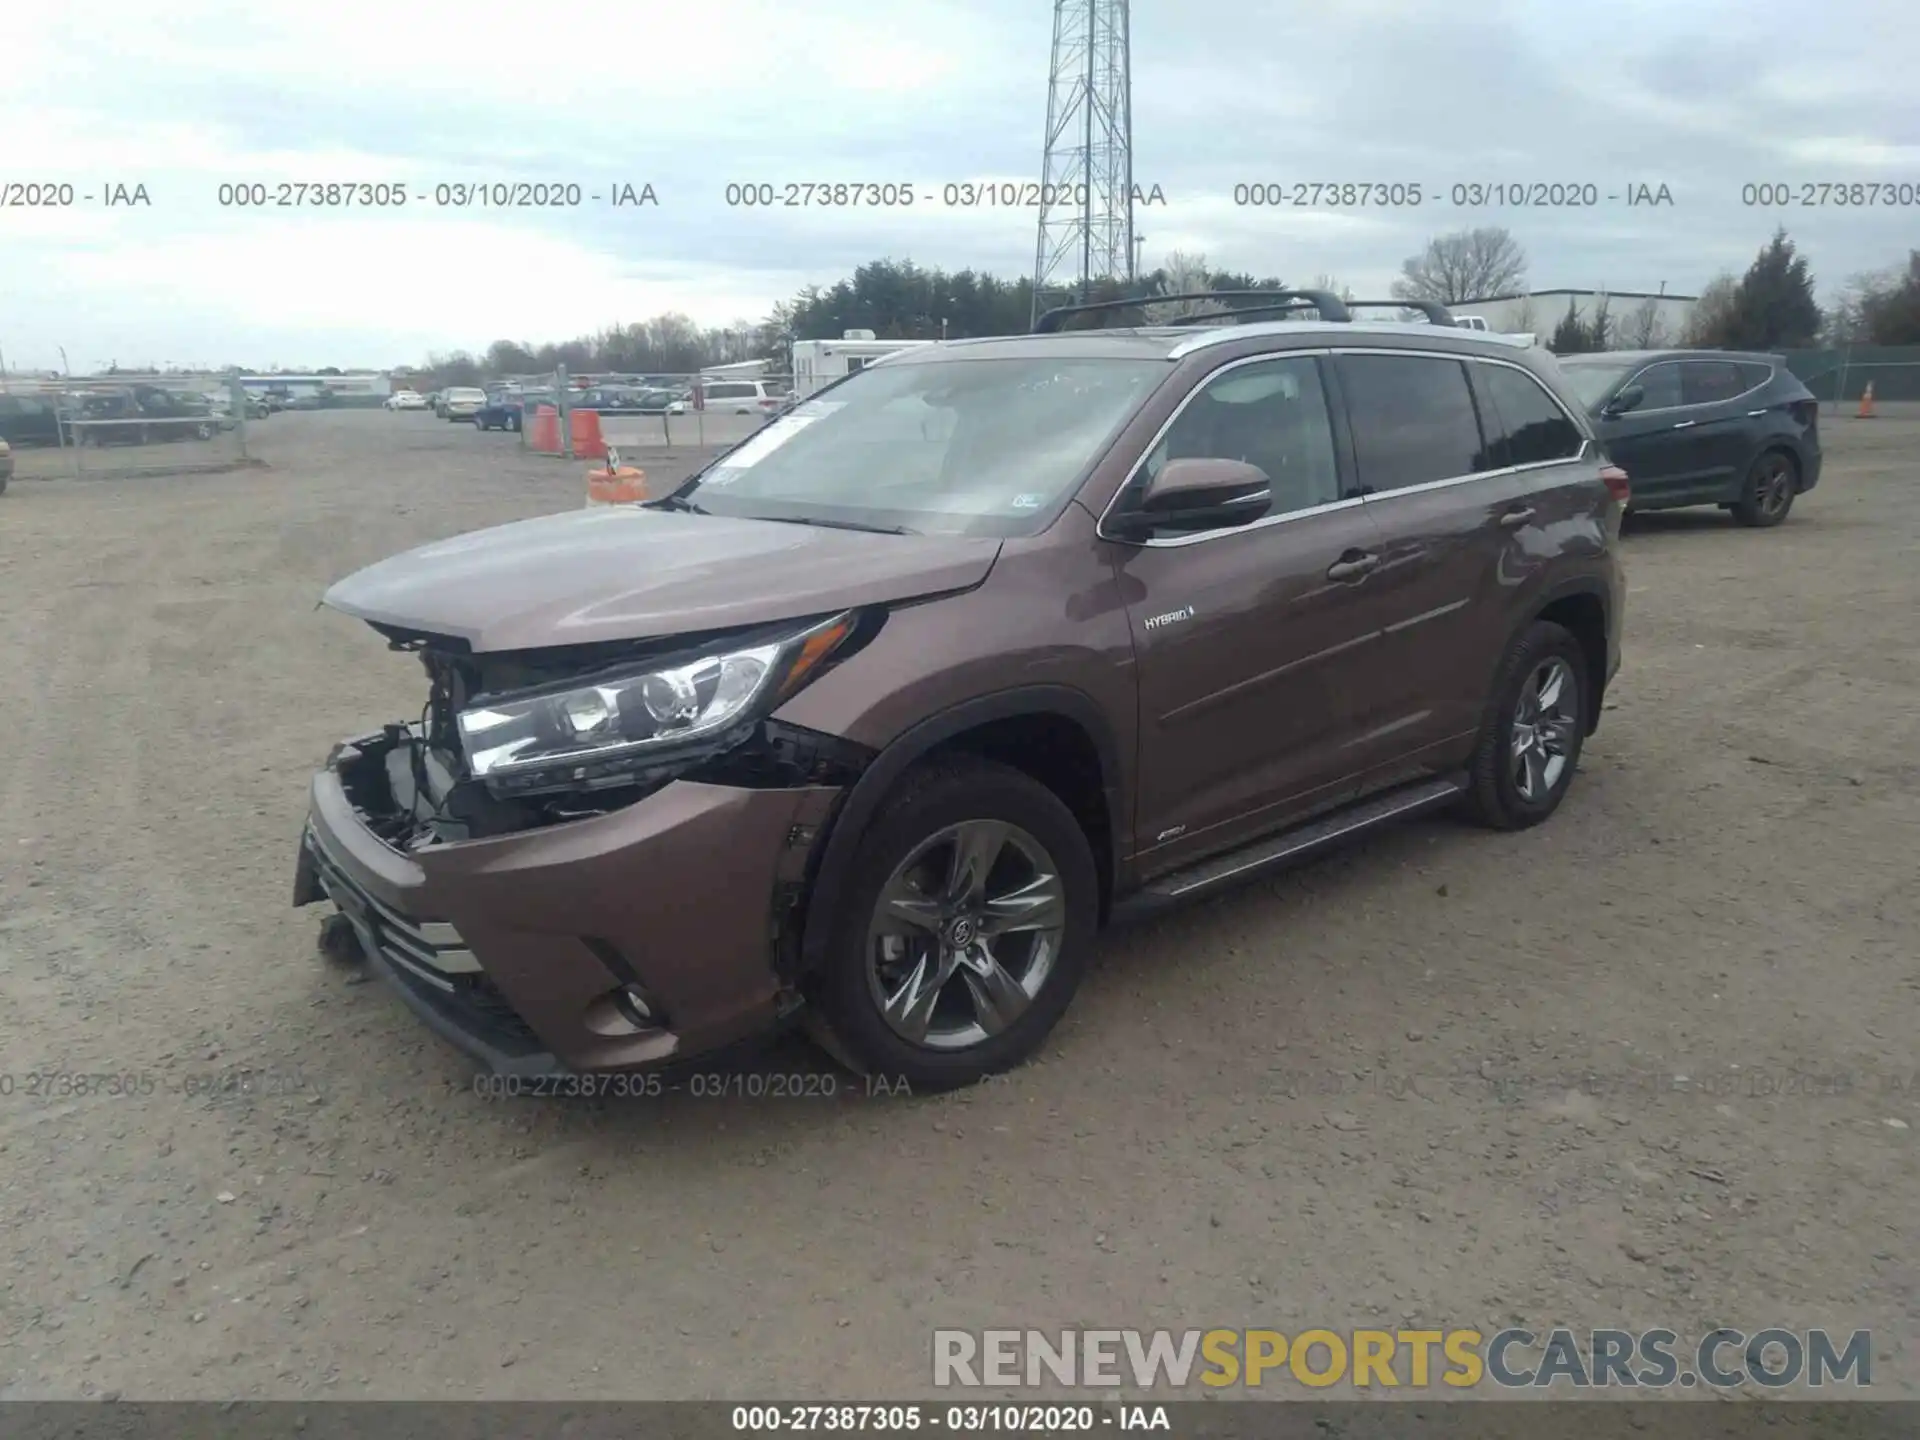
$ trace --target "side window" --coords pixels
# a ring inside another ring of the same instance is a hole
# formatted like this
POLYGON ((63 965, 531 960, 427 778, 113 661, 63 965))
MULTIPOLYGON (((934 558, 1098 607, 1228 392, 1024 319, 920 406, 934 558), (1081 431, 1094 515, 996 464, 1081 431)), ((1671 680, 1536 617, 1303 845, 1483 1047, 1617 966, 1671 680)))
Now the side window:
POLYGON ((1635 409, 1640 411, 1673 408, 1683 405, 1679 363, 1663 362, 1649 367, 1631 381, 1644 389, 1645 397, 1635 409))
POLYGON ((1238 366, 1209 379, 1193 396, 1130 482, 1123 506, 1135 504, 1151 479, 1168 460, 1197 458, 1232 459, 1258 466, 1272 482, 1268 517, 1301 511, 1342 498, 1327 399, 1316 360, 1298 355, 1238 366))
POLYGON ((1682 404, 1699 405, 1719 403, 1732 399, 1747 388, 1740 378, 1739 368, 1734 362, 1718 361, 1688 361, 1681 365, 1682 404))
POLYGON ((1490 446, 1492 462, 1498 467, 1546 463, 1575 458, 1584 446, 1584 436, 1553 397, 1531 376, 1509 365, 1481 364, 1478 371, 1493 406, 1488 428, 1500 431, 1490 446))
POLYGON ((1756 389, 1772 378, 1773 367, 1758 363, 1741 363, 1736 366, 1739 376, 1741 393, 1756 389))
POLYGON ((1371 493, 1395 490, 1498 468, 1487 453, 1463 362, 1433 357, 1346 354, 1337 358, 1352 431, 1360 483, 1371 493))

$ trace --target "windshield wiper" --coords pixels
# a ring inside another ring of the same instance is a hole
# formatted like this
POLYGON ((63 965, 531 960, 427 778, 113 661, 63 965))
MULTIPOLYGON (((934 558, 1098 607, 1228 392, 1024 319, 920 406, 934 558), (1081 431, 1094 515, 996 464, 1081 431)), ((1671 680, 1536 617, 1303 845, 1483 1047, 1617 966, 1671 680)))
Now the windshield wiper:
POLYGON ((918 535, 922 532, 906 527, 894 527, 866 524, 851 521, 810 518, 766 516, 748 517, 774 522, 871 533, 905 536, 918 535))
POLYGON ((712 513, 690 499, 678 494, 671 494, 656 502, 652 502, 647 508, 654 508, 708 516, 712 513))

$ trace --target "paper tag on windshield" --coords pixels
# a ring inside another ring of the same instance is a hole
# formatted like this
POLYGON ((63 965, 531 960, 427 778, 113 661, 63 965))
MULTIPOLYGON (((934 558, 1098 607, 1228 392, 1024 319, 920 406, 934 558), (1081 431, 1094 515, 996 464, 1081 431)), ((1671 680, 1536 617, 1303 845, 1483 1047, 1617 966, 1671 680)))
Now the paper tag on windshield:
POLYGON ((819 419, 821 415, 794 413, 776 420, 725 457, 720 467, 726 470, 745 469, 757 464, 790 440, 801 430, 819 419))

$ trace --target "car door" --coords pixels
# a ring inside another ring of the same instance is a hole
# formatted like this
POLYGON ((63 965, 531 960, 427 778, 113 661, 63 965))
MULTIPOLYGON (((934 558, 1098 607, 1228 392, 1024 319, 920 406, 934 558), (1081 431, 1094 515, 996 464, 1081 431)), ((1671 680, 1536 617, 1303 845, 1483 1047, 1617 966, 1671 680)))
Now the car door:
POLYGON ((1630 474, 1635 505, 1669 503, 1692 487, 1701 465, 1695 431, 1699 417, 1683 408, 1680 362, 1663 360, 1646 367, 1622 383, 1621 391, 1636 385, 1645 392, 1636 407, 1619 415, 1603 414, 1599 422, 1600 437, 1610 459, 1630 474))
POLYGON ((1116 543, 1116 575, 1129 612, 1136 654, 1140 736, 1135 827, 1143 876, 1172 867, 1343 801, 1358 783, 1346 742, 1354 711, 1376 682, 1382 619, 1370 573, 1378 558, 1378 534, 1338 460, 1323 359, 1295 354, 1246 358, 1221 367, 1188 398, 1106 513, 1123 517, 1138 503, 1150 477, 1169 459, 1203 457, 1245 460, 1266 471, 1273 491, 1266 514, 1247 524, 1116 543))
POLYGON ((1681 361, 1682 400, 1692 424, 1691 440, 1699 467, 1690 482, 1690 489, 1701 500, 1735 499, 1767 414, 1764 406, 1746 403, 1754 399, 1751 373, 1755 367, 1720 358, 1681 361))
POLYGON ((1503 527, 1516 489, 1481 425, 1466 357, 1399 350, 1351 351, 1335 356, 1340 392, 1366 508, 1383 536, 1383 561, 1372 580, 1385 610, 1379 680, 1366 691, 1372 704, 1358 709, 1346 744, 1356 764, 1373 776, 1419 768, 1450 739, 1477 726, 1485 695, 1468 676, 1466 661, 1486 649, 1490 588, 1510 532, 1503 527))

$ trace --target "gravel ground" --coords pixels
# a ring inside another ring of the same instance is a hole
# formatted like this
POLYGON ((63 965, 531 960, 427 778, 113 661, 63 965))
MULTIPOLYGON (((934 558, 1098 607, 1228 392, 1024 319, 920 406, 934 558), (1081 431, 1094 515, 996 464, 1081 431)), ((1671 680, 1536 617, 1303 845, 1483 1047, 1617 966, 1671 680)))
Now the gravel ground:
MULTIPOLYGON (((316 958, 314 912, 287 905, 308 771, 337 737, 419 709, 417 670, 355 623, 313 608, 331 579, 410 544, 581 503, 583 467, 523 456, 513 440, 402 413, 284 414, 253 428, 267 471, 132 481, 17 481, 0 509, 0 967, 8 1003, 0 1020, 0 1397, 905 1397, 927 1393, 934 1326, 1584 1325, 1874 1328, 1876 1392, 1913 1394, 1920 1383, 1915 1185, 1920 819, 1920 416, 1876 419, 1828 421, 1828 476, 1779 531, 1744 532, 1715 512, 1648 517, 1630 527, 1626 666, 1573 796, 1550 826, 1516 837, 1419 822, 1292 875, 1114 938, 1041 1062, 962 1096, 767 1100, 679 1093, 598 1105, 479 1099, 470 1069, 382 990, 316 958), (39 1072, 126 1074, 132 1094, 46 1095, 39 1072), (251 1069, 253 1093, 203 1092, 251 1069)), ((793 1044, 753 1074, 821 1067, 793 1044)))

